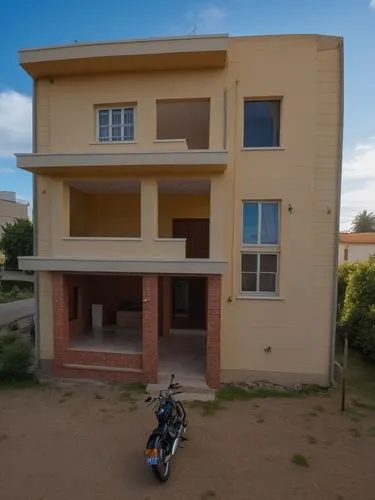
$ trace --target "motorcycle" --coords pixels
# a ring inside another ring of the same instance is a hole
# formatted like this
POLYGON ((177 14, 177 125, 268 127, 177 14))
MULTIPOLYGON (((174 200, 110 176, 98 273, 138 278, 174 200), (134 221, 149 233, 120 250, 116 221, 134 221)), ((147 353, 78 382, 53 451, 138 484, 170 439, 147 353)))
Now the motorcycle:
POLYGON ((157 428, 152 431, 147 442, 145 454, 146 458, 146 464, 151 467, 156 478, 163 483, 167 481, 171 472, 171 460, 182 441, 187 441, 185 435, 187 428, 187 418, 185 410, 181 402, 175 400, 174 396, 183 392, 175 390, 182 387, 177 383, 172 383, 176 375, 172 374, 168 388, 165 390, 161 390, 157 397, 149 397, 145 399, 145 402, 154 409, 158 424, 157 428))

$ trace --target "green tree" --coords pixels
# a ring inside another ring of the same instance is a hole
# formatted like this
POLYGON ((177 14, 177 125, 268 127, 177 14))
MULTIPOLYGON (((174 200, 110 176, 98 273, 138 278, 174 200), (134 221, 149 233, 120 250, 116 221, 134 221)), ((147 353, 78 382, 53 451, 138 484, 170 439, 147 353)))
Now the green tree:
POLYGON ((7 223, 2 227, 3 233, 0 239, 0 251, 2 251, 5 257, 4 265, 7 268, 14 271, 18 270, 18 256, 28 256, 33 255, 33 223, 28 219, 18 219, 11 223, 7 223))
POLYGON ((351 225, 351 231, 356 233, 371 232, 375 232, 375 212, 368 212, 367 210, 363 210, 363 211, 357 214, 354 218, 351 225))
POLYGON ((355 264, 347 274, 348 278, 343 308, 339 324, 339 333, 348 337, 350 347, 360 352, 370 359, 375 363, 375 263, 372 259, 355 264))

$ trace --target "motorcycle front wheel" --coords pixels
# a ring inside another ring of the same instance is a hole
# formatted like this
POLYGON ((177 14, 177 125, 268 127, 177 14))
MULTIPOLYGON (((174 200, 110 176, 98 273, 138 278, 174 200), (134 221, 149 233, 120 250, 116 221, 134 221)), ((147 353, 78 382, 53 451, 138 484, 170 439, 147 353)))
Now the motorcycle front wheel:
POLYGON ((153 473, 159 482, 165 483, 169 478, 171 471, 171 459, 165 460, 168 455, 167 443, 163 439, 158 439, 156 443, 155 442, 155 447, 158 451, 158 455, 159 461, 157 465, 153 465, 152 468, 153 473))

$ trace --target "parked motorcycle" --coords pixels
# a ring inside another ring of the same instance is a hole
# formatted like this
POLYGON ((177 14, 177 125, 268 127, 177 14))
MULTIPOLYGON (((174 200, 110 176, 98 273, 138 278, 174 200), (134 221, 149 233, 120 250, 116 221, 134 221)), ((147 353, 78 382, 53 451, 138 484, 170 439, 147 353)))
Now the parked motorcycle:
POLYGON ((187 418, 185 410, 181 402, 175 400, 174 396, 183 392, 177 390, 182 387, 177 383, 173 383, 175 376, 173 373, 167 390, 161 390, 157 397, 149 397, 144 401, 155 410, 155 414, 159 425, 152 431, 147 442, 145 454, 146 458, 146 464, 151 467, 156 478, 163 483, 167 481, 171 472, 171 459, 176 452, 181 442, 187 440, 184 436, 187 429, 187 418))

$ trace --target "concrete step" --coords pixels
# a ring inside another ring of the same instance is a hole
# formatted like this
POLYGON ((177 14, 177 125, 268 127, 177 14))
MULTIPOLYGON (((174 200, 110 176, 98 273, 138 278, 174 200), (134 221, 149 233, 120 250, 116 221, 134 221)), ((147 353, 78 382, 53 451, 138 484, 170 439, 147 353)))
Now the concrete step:
MULTIPOLYGON (((181 385, 181 389, 177 389, 182 393, 175 396, 176 400, 185 401, 213 401, 215 398, 215 390, 208 387, 204 379, 194 378, 176 377, 176 381, 181 385)), ((157 396, 161 390, 165 390, 168 386, 171 377, 159 374, 159 380, 157 384, 148 384, 146 387, 146 392, 152 396, 157 396)))

